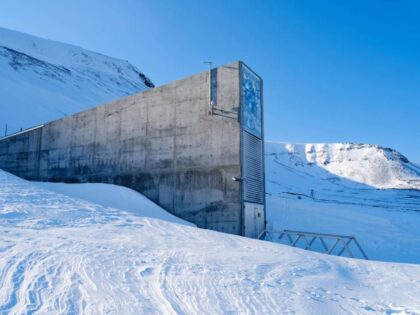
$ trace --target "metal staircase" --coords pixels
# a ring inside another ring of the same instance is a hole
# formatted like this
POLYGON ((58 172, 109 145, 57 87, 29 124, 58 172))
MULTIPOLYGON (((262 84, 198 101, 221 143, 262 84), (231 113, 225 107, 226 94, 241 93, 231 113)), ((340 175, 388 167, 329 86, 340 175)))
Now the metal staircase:
POLYGON ((308 250, 320 252, 330 255, 342 256, 346 253, 348 257, 355 258, 362 258, 368 260, 368 257, 354 236, 349 236, 334 234, 319 233, 288 230, 263 230, 258 237, 258 239, 280 243, 308 250))

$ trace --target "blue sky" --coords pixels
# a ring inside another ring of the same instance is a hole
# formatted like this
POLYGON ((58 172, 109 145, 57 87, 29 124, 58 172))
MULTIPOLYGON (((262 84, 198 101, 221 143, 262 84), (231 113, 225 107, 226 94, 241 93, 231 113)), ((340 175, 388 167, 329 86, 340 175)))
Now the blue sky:
POLYGON ((217 66, 239 59, 244 61, 263 77, 265 105, 265 139, 290 142, 357 142, 378 144, 397 149, 411 160, 420 162, 420 1, 249 1, 219 0, 205 1, 74 0, 53 1, 49 0, 1 0, 0 5, 0 26, 74 44, 115 57, 128 60, 148 75, 158 86, 206 69, 201 60, 212 60, 217 66))

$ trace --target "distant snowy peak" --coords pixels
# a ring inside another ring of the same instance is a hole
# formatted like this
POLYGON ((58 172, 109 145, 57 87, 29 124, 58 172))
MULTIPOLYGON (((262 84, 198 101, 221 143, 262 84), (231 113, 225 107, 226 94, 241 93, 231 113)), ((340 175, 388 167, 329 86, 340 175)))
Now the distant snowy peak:
POLYGON ((0 91, 2 115, 0 117, 0 128, 8 124, 10 132, 55 119, 132 94, 144 91, 155 86, 147 76, 127 61, 117 59, 83 49, 79 47, 45 39, 18 32, 0 28, 0 91))
POLYGON ((277 161, 286 165, 294 167, 309 167, 315 165, 324 169, 331 174, 339 177, 343 177, 350 180, 377 188, 414 189, 420 189, 420 168, 417 164, 412 163, 404 156, 393 149, 381 147, 376 145, 347 143, 323 144, 299 144, 268 142, 266 146, 266 155, 274 155, 277 161))

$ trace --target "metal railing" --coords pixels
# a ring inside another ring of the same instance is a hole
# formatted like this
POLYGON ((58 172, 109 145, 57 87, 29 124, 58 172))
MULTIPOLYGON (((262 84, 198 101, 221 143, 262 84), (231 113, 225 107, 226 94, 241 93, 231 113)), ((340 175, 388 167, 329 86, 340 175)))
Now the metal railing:
POLYGON ((39 125, 22 130, 9 134, 7 134, 7 128, 5 131, 5 135, 2 137, 0 137, 0 141, 3 140, 5 140, 12 137, 28 132, 44 127, 43 123, 42 125, 39 125))
POLYGON ((264 230, 259 234, 258 239, 264 239, 268 241, 278 241, 276 242, 286 241, 284 244, 294 247, 298 247, 306 250, 319 251, 331 255, 341 256, 345 253, 352 258, 357 258, 361 257, 367 260, 369 259, 357 240, 354 236, 350 236, 334 234, 319 233, 288 230, 264 230), (351 246, 358 251, 360 255, 355 256, 350 246, 351 246), (319 245, 317 249, 313 248, 315 244, 319 245), (276 239, 273 236, 278 235, 276 239))

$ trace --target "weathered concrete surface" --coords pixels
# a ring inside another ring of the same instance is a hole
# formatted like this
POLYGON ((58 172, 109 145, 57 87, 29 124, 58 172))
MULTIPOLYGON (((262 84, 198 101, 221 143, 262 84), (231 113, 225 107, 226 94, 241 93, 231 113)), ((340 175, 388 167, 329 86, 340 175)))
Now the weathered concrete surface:
MULTIPOLYGON (((137 190, 167 210, 202 227, 237 234, 242 234, 242 208, 240 183, 233 181, 232 176, 241 177, 240 154, 240 125, 238 121, 219 116, 209 115, 208 73, 204 72, 197 75, 52 122, 46 124, 42 127, 0 141, 0 168, 27 179, 33 180, 65 182, 99 182, 123 185, 137 190)), ((216 69, 217 86, 213 89, 218 107, 229 110, 240 105, 239 61, 216 69)))

